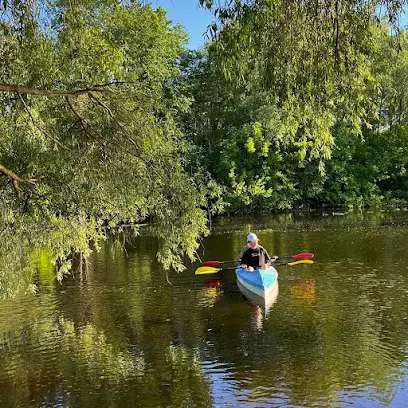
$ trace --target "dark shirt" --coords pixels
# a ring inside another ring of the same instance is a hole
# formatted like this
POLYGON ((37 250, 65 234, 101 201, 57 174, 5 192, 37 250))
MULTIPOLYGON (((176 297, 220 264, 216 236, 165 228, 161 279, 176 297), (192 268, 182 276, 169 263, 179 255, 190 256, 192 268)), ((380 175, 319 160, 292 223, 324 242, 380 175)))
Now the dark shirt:
POLYGON ((262 256, 264 259, 264 263, 268 263, 271 259, 268 253, 263 247, 258 245, 254 250, 250 247, 245 251, 241 258, 240 263, 248 266, 252 266, 254 268, 258 268, 261 266, 261 262, 262 256))

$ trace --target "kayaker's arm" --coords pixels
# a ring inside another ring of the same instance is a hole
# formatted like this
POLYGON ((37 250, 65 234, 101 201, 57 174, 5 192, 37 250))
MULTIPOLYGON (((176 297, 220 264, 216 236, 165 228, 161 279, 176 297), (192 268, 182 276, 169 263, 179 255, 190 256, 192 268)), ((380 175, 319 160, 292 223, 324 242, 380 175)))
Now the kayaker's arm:
MULTIPOLYGON (((260 250, 260 255, 261 259, 263 256, 263 261, 266 265, 270 265, 275 259, 272 260, 272 258, 264 247, 261 247, 260 250)), ((260 265, 262 262, 261 260, 260 265)))
POLYGON ((270 265, 278 259, 278 256, 273 256, 271 257, 265 248, 262 247, 264 252, 265 262, 268 265, 270 265))

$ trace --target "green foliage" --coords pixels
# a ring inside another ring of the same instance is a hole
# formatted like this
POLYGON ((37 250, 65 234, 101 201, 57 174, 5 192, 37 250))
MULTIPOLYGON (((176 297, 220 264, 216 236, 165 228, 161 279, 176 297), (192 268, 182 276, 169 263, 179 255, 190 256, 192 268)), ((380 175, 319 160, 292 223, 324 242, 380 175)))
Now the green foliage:
POLYGON ((346 129, 338 129, 336 133, 336 150, 333 155, 333 159, 328 165, 327 176, 321 198, 323 205, 333 205, 333 203, 346 206, 371 206, 392 200, 407 201, 408 197, 407 191, 408 183, 408 178, 406 174, 408 147, 408 127, 397 126, 391 130, 379 132, 366 131, 363 139, 350 139, 346 129))
MULTIPOLYGON (((280 109, 276 98, 255 83, 244 87, 225 78, 212 56, 213 49, 211 45, 204 54, 196 54, 185 68, 189 92, 194 100, 191 111, 184 119, 184 131, 197 148, 194 152, 196 162, 207 168, 216 181, 225 187, 224 199, 231 205, 223 208, 230 212, 272 211, 292 208, 311 191, 311 184, 302 184, 305 177, 299 177, 298 168, 306 169, 303 173, 311 175, 320 182, 317 164, 318 160, 311 156, 308 151, 311 141, 305 138, 296 142, 294 136, 299 123, 280 109)), ((318 116, 314 121, 316 128, 327 119, 318 116)))
MULTIPOLYGON (((225 199, 230 205, 227 212, 256 212, 327 206, 371 205, 401 197, 404 180, 400 189, 396 178, 391 190, 387 183, 390 168, 383 166, 385 149, 402 161, 396 167, 404 168, 405 161, 387 143, 394 143, 395 125, 405 125, 407 106, 405 86, 407 73, 407 36, 404 30, 394 33, 376 14, 379 4, 385 5, 390 20, 394 22, 404 2, 309 1, 301 2, 284 2, 272 0, 263 0, 254 2, 240 1, 223 2, 201 1, 202 5, 213 9, 217 22, 209 29, 214 38, 203 54, 190 55, 184 71, 193 101, 192 109, 184 121, 185 133, 196 146, 196 158, 225 189, 225 199), (378 142, 380 137, 384 138, 384 144, 378 142)), ((398 149, 403 141, 397 137, 398 149)))
MULTIPOLYGON (((71 263, 71 253, 79 253, 86 258, 91 252, 89 241, 94 242, 97 248, 97 243, 106 237, 102 232, 102 221, 95 218, 75 217, 66 218, 62 217, 54 217, 35 221, 31 216, 13 213, 11 210, 3 209, 0 215, 0 236, 2 244, 0 248, 0 298, 9 297, 26 290, 33 292, 36 288, 32 284, 32 278, 35 271, 42 271, 44 263, 53 265, 52 277, 61 281, 65 274, 70 271, 71 263)), ((48 275, 51 270, 47 270, 48 275)))
MULTIPOLYGON (((198 245, 197 238, 206 231, 206 218, 200 207, 205 201, 199 187, 185 169, 187 148, 176 122, 177 116, 188 108, 189 100, 182 93, 178 83, 181 71, 178 63, 187 36, 178 28, 171 26, 164 11, 134 2, 126 6, 119 1, 72 2, 54 1, 37 15, 18 2, 0 17, 0 82, 4 85, 17 84, 19 89, 0 92, 0 164, 24 180, 16 183, 16 192, 7 176, 0 174, 0 199, 3 207, 8 209, 25 231, 38 225, 61 232, 51 238, 46 234, 43 242, 53 255, 64 258, 71 249, 84 251, 84 242, 101 236, 103 227, 112 228, 124 222, 134 225, 149 220, 153 221, 153 232, 162 244, 158 257, 168 267, 182 268, 181 260, 184 253, 192 257, 198 245)), ((4 220, 4 230, 15 231, 18 225, 4 220)), ((35 1, 32 10, 44 5, 35 1)))
POLYGON ((304 156, 308 155, 319 160, 320 170, 324 173, 324 161, 328 159, 333 145, 330 131, 335 122, 336 116, 340 115, 350 122, 357 133, 361 131, 361 124, 371 104, 365 92, 366 83, 373 80, 369 69, 370 57, 374 47, 374 34, 370 24, 374 22, 376 2, 342 1, 335 0, 327 2, 306 1, 285 2, 278 0, 261 0, 256 2, 238 1, 221 2, 215 7, 212 2, 201 1, 205 6, 214 7, 214 13, 218 20, 213 32, 215 43, 215 58, 222 70, 232 82, 237 81, 248 88, 248 83, 255 85, 268 92, 274 98, 281 117, 283 136, 297 144, 304 156))
POLYGON ((376 107, 371 122, 374 128, 378 129, 390 127, 397 125, 404 125, 408 124, 407 110, 408 100, 408 94, 404 85, 408 80, 408 35, 406 30, 402 30, 393 35, 389 35, 389 27, 384 23, 378 30, 376 34, 376 51, 373 60, 372 68, 373 74, 376 80, 375 85, 369 94, 376 102, 376 107))
MULTIPOLYGON (((406 1, 320 1, 286 2, 276 0, 214 2, 203 0, 199 3, 213 10, 217 21, 211 28, 213 39, 203 51, 184 51, 186 36, 180 28, 169 25, 165 12, 137 2, 110 0, 80 1, 35 0, 1 4, 0 33, 0 198, 3 210, 0 230, 4 237, 11 236, 11 248, 22 239, 21 269, 30 272, 30 254, 43 248, 58 261, 60 277, 70 269, 69 254, 72 250, 88 254, 88 241, 102 239, 107 231, 123 232, 123 225, 131 225, 137 234, 139 224, 151 220, 150 230, 160 243, 158 258, 166 267, 182 268, 182 255, 194 256, 199 236, 206 233, 206 214, 262 212, 324 206, 368 205, 406 199, 405 155, 408 96, 404 86, 408 78, 408 39, 406 31, 394 31, 375 14, 383 4, 392 23, 406 1)), ((0 282, 14 292, 16 288, 6 279, 10 272, 3 272, 0 282)))

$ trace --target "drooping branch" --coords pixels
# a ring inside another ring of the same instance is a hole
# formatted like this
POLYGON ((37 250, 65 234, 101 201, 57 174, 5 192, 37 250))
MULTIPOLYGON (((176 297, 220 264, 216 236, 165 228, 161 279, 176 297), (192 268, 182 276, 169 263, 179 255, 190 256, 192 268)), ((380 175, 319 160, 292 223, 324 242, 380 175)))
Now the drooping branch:
POLYGON ((16 195, 19 199, 21 196, 21 192, 19 187, 19 183, 26 183, 35 184, 36 180, 37 179, 25 179, 20 177, 16 174, 0 164, 0 172, 2 173, 11 179, 16 195))
MULTIPOLYGON (((23 94, 34 95, 38 95, 50 97, 66 97, 84 95, 89 94, 92 92, 106 92, 106 88, 114 86, 127 85, 134 85, 138 83, 133 81, 114 81, 109 83, 101 84, 97 84, 89 88, 75 90, 71 91, 63 90, 56 90, 44 89, 32 88, 17 84, 0 83, 0 92, 6 92, 23 94)), ((140 79, 145 79, 142 75, 140 79)))
POLYGON ((124 125, 118 121, 109 107, 98 98, 91 92, 92 93, 89 93, 90 98, 106 111, 111 118, 114 122, 128 138, 130 142, 134 145, 135 148, 139 150, 141 148, 133 138, 131 134, 127 131, 124 125))
POLYGON ((17 94, 25 109, 27 113, 30 117, 33 124, 37 129, 47 137, 54 141, 57 145, 64 149, 66 149, 66 147, 62 145, 59 141, 50 135, 37 124, 32 114, 27 105, 19 92, 17 94))
POLYGON ((20 183, 24 183, 25 182, 33 184, 38 180, 35 179, 25 179, 18 176, 18 175, 11 171, 7 169, 7 168, 0 164, 0 171, 11 179, 16 181, 20 183))
POLYGON ((339 2, 340 1, 336 0, 335 5, 335 31, 336 35, 335 48, 335 63, 337 63, 339 59, 339 2))
POLYGON ((104 137, 98 130, 93 127, 91 123, 84 118, 76 109, 72 102, 71 97, 66 97, 66 100, 71 110, 78 119, 84 132, 88 137, 92 137, 92 133, 96 136, 97 136, 100 142, 106 147, 108 147, 104 137))
POLYGON ((91 92, 104 92, 99 88, 103 86, 71 91, 49 90, 45 89, 31 88, 23 86, 16 84, 8 84, 0 83, 0 92, 5 92, 34 95, 40 95, 50 97, 64 97, 84 95, 88 94, 91 92))
POLYGON ((68 97, 66 97, 66 100, 71 110, 79 120, 79 121, 81 124, 81 126, 86 134, 90 136, 91 136, 89 131, 88 130, 88 129, 92 129, 92 127, 88 121, 83 117, 78 112, 73 105, 71 99, 68 97))
MULTIPOLYGON (((123 134, 127 136, 129 140, 135 148, 137 152, 140 152, 141 150, 139 143, 135 140, 126 128, 115 116, 111 109, 101 100, 94 94, 91 91, 89 94, 90 99, 95 103, 106 111, 113 121, 120 129, 123 134)), ((157 177, 157 179, 160 179, 160 175, 157 172, 152 165, 151 161, 144 159, 140 153, 137 157, 146 164, 157 177)), ((134 153, 127 151, 132 155, 134 155, 134 153)))

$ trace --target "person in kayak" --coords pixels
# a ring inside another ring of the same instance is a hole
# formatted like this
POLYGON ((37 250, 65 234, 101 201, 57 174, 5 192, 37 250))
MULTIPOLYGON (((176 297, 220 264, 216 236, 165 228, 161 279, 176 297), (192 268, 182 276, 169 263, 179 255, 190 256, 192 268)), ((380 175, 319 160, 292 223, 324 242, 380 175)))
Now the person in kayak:
POLYGON ((259 245, 259 241, 257 236, 253 233, 249 233, 247 237, 248 244, 242 249, 239 259, 240 267, 249 270, 260 269, 267 269, 273 261, 274 262, 277 258, 276 256, 271 258, 266 249, 259 245))

